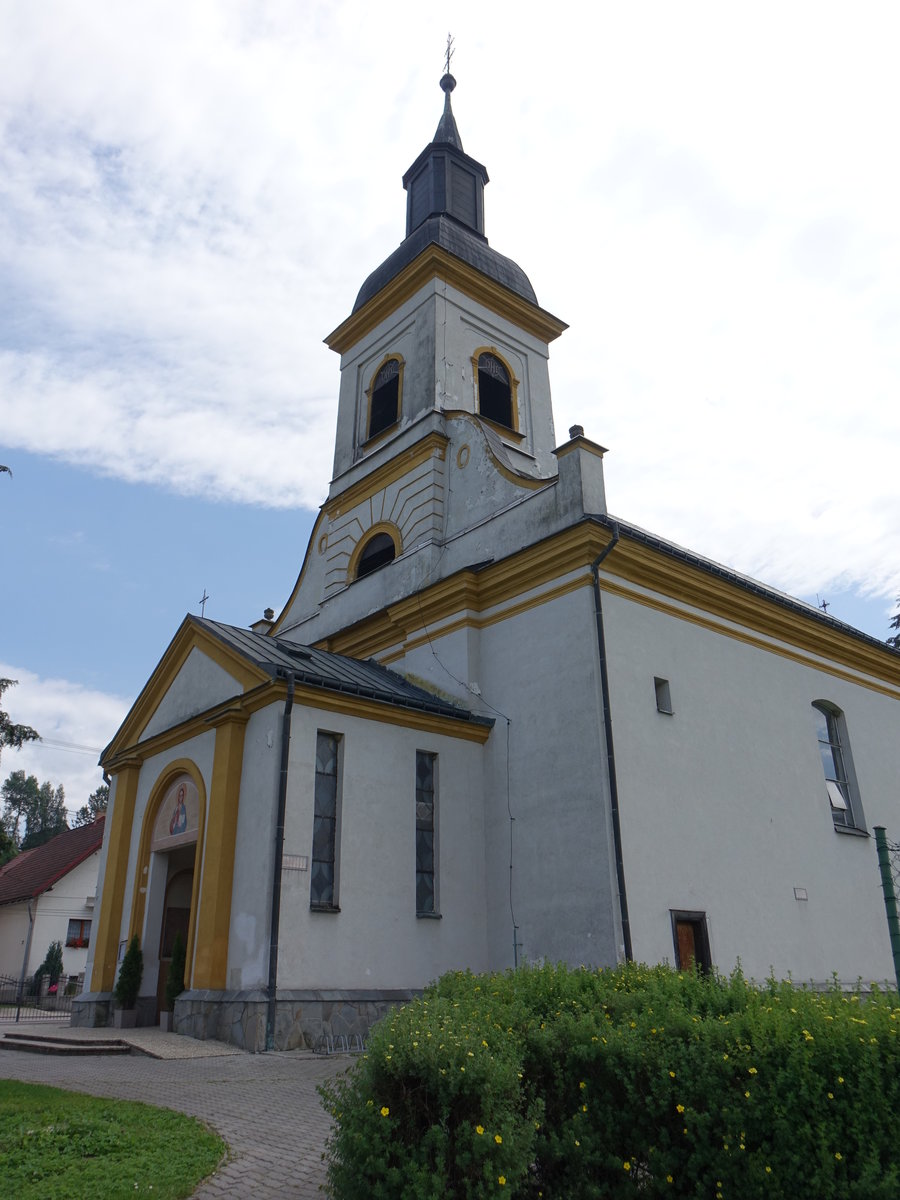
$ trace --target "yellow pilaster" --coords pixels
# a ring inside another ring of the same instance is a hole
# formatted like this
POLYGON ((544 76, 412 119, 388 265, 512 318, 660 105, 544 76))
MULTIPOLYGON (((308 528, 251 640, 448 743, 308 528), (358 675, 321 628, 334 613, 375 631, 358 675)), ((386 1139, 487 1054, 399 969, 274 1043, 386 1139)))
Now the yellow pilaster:
POLYGON ((216 738, 205 835, 196 932, 196 949, 192 975, 188 986, 195 989, 224 989, 226 985, 227 961, 236 837, 245 731, 248 714, 235 706, 215 718, 216 738))
POLYGON ((108 837, 107 853, 97 931, 94 937, 94 960, 90 986, 92 991, 110 991, 114 985, 117 966, 118 949, 135 806, 141 762, 136 759, 123 762, 118 769, 108 837))

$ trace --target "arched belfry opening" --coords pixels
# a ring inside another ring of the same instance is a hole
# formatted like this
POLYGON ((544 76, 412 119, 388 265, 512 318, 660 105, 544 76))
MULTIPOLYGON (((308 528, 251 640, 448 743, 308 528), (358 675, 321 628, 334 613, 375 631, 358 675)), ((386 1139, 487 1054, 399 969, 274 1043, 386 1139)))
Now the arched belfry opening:
POLYGON ((477 378, 478 412, 486 419, 510 429, 515 429, 513 393, 512 381, 509 370, 496 354, 486 352, 479 355, 477 362, 477 378))

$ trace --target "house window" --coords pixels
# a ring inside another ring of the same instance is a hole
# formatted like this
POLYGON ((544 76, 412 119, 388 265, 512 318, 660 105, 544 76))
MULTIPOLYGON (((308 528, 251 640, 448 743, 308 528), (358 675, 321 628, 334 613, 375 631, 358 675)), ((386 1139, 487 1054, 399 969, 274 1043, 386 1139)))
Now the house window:
POLYGON ((92 923, 90 919, 69 919, 65 946, 73 948, 87 948, 90 943, 90 932, 92 923))
POLYGON ((433 916, 437 913, 436 894, 435 814, 435 789, 436 755, 422 751, 416 751, 416 787, 415 808, 416 848, 416 913, 421 916, 433 916))
POLYGON ((478 404, 479 413, 488 420, 511 429, 515 428, 513 408, 513 392, 510 374, 508 368, 495 354, 486 352, 479 355, 477 362, 478 404))
POLYGON ((399 420, 400 398, 400 386, 402 374, 402 364, 398 358, 393 357, 386 360, 377 371, 368 393, 369 399, 368 439, 373 438, 395 424, 399 420))
POLYGON ((706 916, 705 912, 671 910, 671 915, 676 967, 680 970, 696 970, 705 973, 711 970, 711 963, 706 916))
POLYGON ((655 677, 654 682, 657 711, 664 714, 673 715, 669 681, 663 678, 655 677))
POLYGON ((392 561, 396 555, 396 545, 389 534, 382 532, 374 535, 366 544, 358 561, 356 573, 356 578, 361 578, 373 572, 380 567, 392 561))
POLYGON ((863 828, 863 823, 859 803, 855 800, 850 773, 852 768, 843 715, 839 709, 824 701, 818 701, 812 704, 821 760, 825 779, 825 787, 833 821, 836 827, 849 828, 863 828))
POLYGON ((339 739, 334 735, 318 731, 316 745, 316 758, 313 837, 310 904, 313 909, 336 910, 336 856, 339 798, 338 780, 339 758, 339 739))

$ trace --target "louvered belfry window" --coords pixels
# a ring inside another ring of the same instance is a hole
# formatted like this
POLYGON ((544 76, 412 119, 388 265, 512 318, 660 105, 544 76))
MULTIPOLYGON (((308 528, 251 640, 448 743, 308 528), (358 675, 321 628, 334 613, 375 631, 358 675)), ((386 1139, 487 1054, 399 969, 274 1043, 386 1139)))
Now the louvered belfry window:
POLYGON ((312 907, 325 908, 336 908, 335 873, 337 820, 338 814, 338 773, 339 739, 331 734, 318 732, 316 747, 315 798, 310 902, 312 907))
POLYGON ((436 910, 435 867, 435 769, 436 755, 418 750, 416 756, 416 910, 418 914, 434 914, 436 910))

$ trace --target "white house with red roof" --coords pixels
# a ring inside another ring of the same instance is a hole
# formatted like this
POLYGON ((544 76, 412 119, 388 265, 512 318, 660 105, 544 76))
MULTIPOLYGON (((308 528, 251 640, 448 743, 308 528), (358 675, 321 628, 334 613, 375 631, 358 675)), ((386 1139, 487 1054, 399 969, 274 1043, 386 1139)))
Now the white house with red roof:
POLYGON ((93 823, 63 832, 44 844, 22 852, 0 868, 0 976, 15 979, 31 976, 41 964, 51 943, 58 940, 63 946, 63 976, 78 977, 85 969, 94 917, 94 908, 105 815, 93 823))

